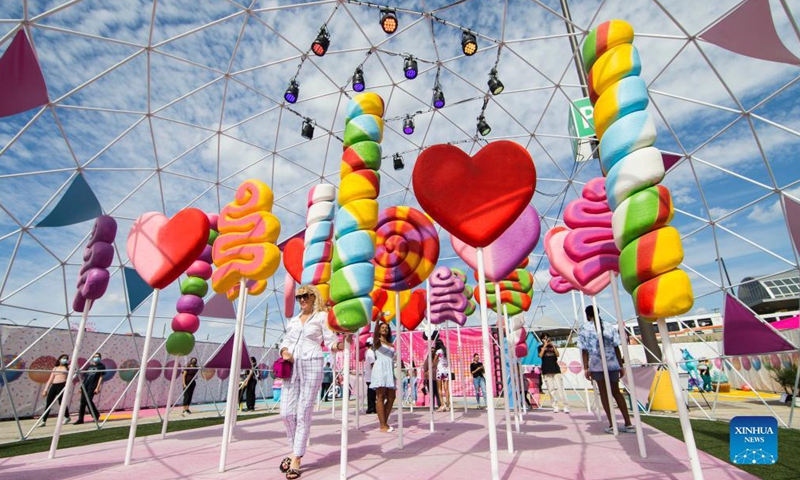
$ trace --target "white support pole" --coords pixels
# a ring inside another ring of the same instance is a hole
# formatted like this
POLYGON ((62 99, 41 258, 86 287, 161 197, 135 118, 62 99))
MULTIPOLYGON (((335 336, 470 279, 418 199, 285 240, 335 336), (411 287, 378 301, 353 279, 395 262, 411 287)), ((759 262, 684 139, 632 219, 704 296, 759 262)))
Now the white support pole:
POLYGON ((606 356, 604 336, 602 330, 599 310, 597 307, 596 299, 593 295, 591 298, 594 311, 594 320, 598 339, 605 386, 608 402, 609 414, 611 421, 611 426, 615 437, 619 433, 616 416, 614 409, 614 400, 612 394, 608 369, 608 361, 606 356))
MULTIPOLYGON (((463 404, 464 408, 464 412, 467 413, 468 409, 466 389, 466 376, 463 371, 461 375, 461 385, 463 404)), ((460 358, 463 358, 463 350, 459 324, 456 324, 457 335, 458 347, 458 353, 460 358)))
POLYGON ((484 266, 483 247, 477 247, 477 259, 479 287, 481 328, 484 358, 483 357, 484 364, 491 366, 486 370, 487 382, 486 394, 487 406, 487 417, 489 436, 490 459, 492 480, 499 480, 499 463, 497 447, 497 440, 496 423, 494 407, 494 377, 493 368, 491 368, 493 359, 490 342, 490 334, 488 322, 488 318, 486 292, 486 283, 484 266))
POLYGON ((349 408, 349 380, 350 358, 350 344, 347 338, 344 338, 344 380, 342 386, 342 403, 341 438, 340 469, 340 480, 347 480, 348 449, 349 419, 348 420, 349 408))
POLYGON ((162 440, 166 438, 170 412, 172 408, 173 404, 172 399, 173 390, 176 379, 180 355, 175 357, 169 386, 168 391, 165 414, 163 420, 162 425, 161 438, 162 440))
POLYGON ((678 411, 683 436, 692 470, 694 480, 703 480, 704 476, 701 467, 693 433, 689 418, 688 411, 684 402, 677 368, 666 323, 663 318, 658 318, 657 323, 663 348, 663 357, 668 369, 671 383, 678 411))
POLYGON ((427 351, 428 379, 428 390, 429 418, 429 428, 431 433, 435 432, 434 415, 434 409, 433 405, 434 401, 433 386, 433 364, 431 346, 432 348, 432 333, 433 333, 431 321, 431 297, 430 282, 429 279, 426 283, 426 316, 427 322, 426 327, 426 331, 428 339, 427 351))
MULTIPOLYGON (((398 414, 398 449, 402 450, 404 448, 403 401, 402 386, 403 372, 401 367, 402 363, 401 357, 402 349, 402 342, 401 340, 403 327, 401 321, 401 311, 400 292, 395 292, 395 316, 397 328, 395 342, 395 363, 399 378, 396 379, 396 402, 398 414)), ((386 412, 387 418, 390 412, 386 412)))
POLYGON ((360 381, 359 367, 360 359, 360 342, 358 341, 358 337, 356 334, 355 349, 355 391, 356 395, 355 408, 355 429, 359 429, 360 425, 360 390, 361 392, 360 386, 361 382, 360 381))
MULTIPOLYGON (((238 377, 241 372, 241 361, 244 339, 244 324, 246 315, 247 303, 248 299, 246 295, 243 295, 243 311, 240 325, 239 326, 239 337, 234 339, 236 355, 236 364, 235 364, 237 375, 238 377)), ((242 402, 238 402, 241 396, 240 390, 245 389, 246 385, 237 383, 237 386, 234 407, 228 432, 227 442, 231 443, 233 439, 233 432, 236 426, 238 419, 238 412, 242 402)), ((246 363, 250 363, 248 358, 246 363)))
POLYGON ((500 309, 501 303, 499 297, 499 284, 495 284, 497 318, 496 327, 497 325, 501 364, 501 383, 503 387, 504 401, 504 409, 505 421, 504 426, 506 431, 507 443, 507 449, 509 454, 514 454, 513 435, 510 414, 510 405, 512 398, 509 394, 514 388, 510 386, 508 370, 506 362, 507 360, 505 345, 505 330, 501 325, 503 318, 500 309))
POLYGON ((134 408, 132 414, 124 464, 129 466, 132 457, 138 422, 138 416, 141 406, 141 397, 145 387, 146 371, 150 348, 158 300, 160 289, 154 289, 152 299, 151 308, 146 329, 146 332, 141 360, 139 368, 137 388, 135 397, 134 408))
MULTIPOLYGON (((593 386, 593 391, 596 384, 591 379, 584 383, 584 391, 587 409, 587 412, 591 413, 593 411, 592 406, 592 402, 590 399, 588 386, 590 382, 593 386)), ((585 312, 585 298, 582 292, 579 293, 581 301, 581 312, 585 312)), ((582 318, 576 310, 576 320, 582 318)), ((597 395, 596 390, 593 394, 597 395)))
POLYGON ((413 350, 414 342, 414 331, 408 331, 409 337, 409 373, 410 371, 409 380, 410 406, 410 412, 413 413, 415 404, 416 384, 417 380, 416 369, 414 365, 414 348, 413 350))
POLYGON ((455 421, 452 391, 453 385, 452 379, 453 377, 452 373, 454 372, 454 364, 452 354, 452 349, 450 343, 450 332, 449 323, 445 323, 445 332, 447 347, 450 351, 448 358, 449 369, 451 373, 450 378, 447 379, 448 387, 448 402, 450 414, 450 418, 451 422, 455 421))
POLYGON ((222 437, 219 465, 218 470, 220 474, 225 472, 227 457, 227 452, 232 424, 232 418, 236 413, 238 400, 237 389, 241 354, 237 352, 237 346, 242 335, 242 328, 245 314, 246 284, 246 280, 242 278, 239 285, 240 295, 237 310, 237 316, 235 325, 230 367, 228 379, 229 380, 222 437))
POLYGON ((514 412, 515 430, 518 434, 521 432, 520 425, 520 413, 519 409, 520 405, 519 390, 517 383, 516 366, 516 358, 514 348, 512 348, 511 339, 512 339, 511 334, 512 333, 507 312, 507 306, 503 303, 503 315, 508 346, 508 363, 509 369, 508 374, 510 381, 512 392, 511 397, 506 397, 514 400, 514 412))
POLYGON ((74 345, 67 375, 67 380, 61 394, 58 417, 52 439, 48 458, 52 460, 55 458, 59 439, 67 408, 71 398, 72 390, 72 379, 76 373, 80 349, 85 332, 85 328, 89 313, 94 300, 87 300, 81 318, 78 331, 74 345))
POLYGON ((617 280, 617 274, 613 272, 609 272, 612 288, 612 293, 617 321, 621 342, 621 347, 625 363, 625 373, 628 379, 628 384, 633 412, 640 458, 647 458, 647 454, 643 430, 642 429, 638 399, 636 393, 636 386, 633 377, 632 358, 629 352, 627 340, 628 336, 625 328, 621 306, 617 280))

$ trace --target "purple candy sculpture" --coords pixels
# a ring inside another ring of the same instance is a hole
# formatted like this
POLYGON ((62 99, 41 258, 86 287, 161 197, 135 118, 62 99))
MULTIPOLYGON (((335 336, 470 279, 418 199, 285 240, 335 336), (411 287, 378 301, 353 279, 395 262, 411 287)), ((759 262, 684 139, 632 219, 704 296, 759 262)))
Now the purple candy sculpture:
POLYGON ((457 275, 449 268, 445 266, 440 266, 433 271, 429 279, 431 296, 430 301, 431 307, 431 316, 430 320, 432 324, 440 324, 449 320, 463 326, 468 318, 465 312, 468 302, 464 292, 465 287, 464 280, 457 275))
POLYGON ((95 301, 102 297, 108 288, 109 276, 108 268, 112 263, 114 255, 113 243, 117 232, 117 223, 111 216, 102 215, 96 218, 89 241, 84 251, 83 260, 84 260, 77 283, 77 292, 73 301, 73 309, 77 312, 84 312, 87 300, 95 301))

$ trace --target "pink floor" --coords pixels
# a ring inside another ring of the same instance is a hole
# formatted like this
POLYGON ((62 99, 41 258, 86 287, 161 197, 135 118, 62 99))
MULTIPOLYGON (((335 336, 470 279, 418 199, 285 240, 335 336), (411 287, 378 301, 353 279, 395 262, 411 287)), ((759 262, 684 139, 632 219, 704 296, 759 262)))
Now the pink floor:
MULTIPOLYGON (((217 474, 221 426, 174 433, 163 441, 156 436, 137 439, 133 465, 122 466, 126 441, 121 441, 61 450, 56 460, 47 461, 47 453, 0 459, 0 479, 63 479, 76 478, 112 480, 134 479, 143 480, 190 478, 242 478, 276 479, 285 478, 276 468, 286 452, 284 430, 279 416, 239 422, 229 452, 227 473, 217 474)), ((639 459, 635 434, 622 434, 617 438, 603 433, 601 424, 585 412, 570 415, 536 412, 527 414, 521 434, 514 434, 515 454, 507 454, 505 430, 498 430, 501 479, 676 479, 691 478, 684 443, 646 426, 648 459, 639 459)), ((375 416, 362 417, 361 430, 350 430, 349 479, 411 480, 439 478, 477 480, 490 479, 490 470, 485 413, 476 411, 456 414, 456 422, 452 423, 447 413, 436 413, 436 433, 429 433, 427 413, 405 414, 405 449, 397 450, 397 435, 377 431, 375 416)), ((303 479, 338 479, 340 451, 340 422, 332 420, 329 412, 317 415, 312 432, 311 445, 304 459, 303 479)), ((700 457, 706 479, 750 479, 755 477, 701 452, 700 457)))

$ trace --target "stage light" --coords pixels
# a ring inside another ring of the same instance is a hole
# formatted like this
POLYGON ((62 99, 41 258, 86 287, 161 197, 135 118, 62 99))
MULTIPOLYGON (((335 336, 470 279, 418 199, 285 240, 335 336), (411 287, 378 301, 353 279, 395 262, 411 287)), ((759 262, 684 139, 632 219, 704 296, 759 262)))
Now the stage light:
POLYGON ((411 80, 417 77, 418 70, 418 66, 416 60, 411 56, 405 57, 404 66, 404 74, 407 79, 411 80))
POLYGON ((394 33, 398 27, 398 22, 397 17, 394 11, 387 9, 381 9, 381 16, 380 23, 381 27, 385 33, 390 34, 394 33))
POLYGON ((487 122, 486 123, 484 115, 482 115, 478 117, 478 121, 477 128, 481 136, 486 136, 491 132, 491 128, 487 122))
POLYGON ((302 137, 312 141, 314 134, 314 126, 311 119, 305 117, 301 132, 302 137))
POLYGON ((439 109, 445 107, 445 98, 441 87, 438 83, 434 87, 432 101, 433 107, 439 109))
POLYGON ((284 95, 285 100, 291 104, 295 104, 299 97, 299 85, 294 79, 290 81, 289 86, 286 91, 284 95))
POLYGON ((412 117, 410 116, 406 116, 404 120, 403 129, 404 134, 409 135, 413 134, 415 127, 415 125, 412 117))
POLYGON ((314 54, 321 57, 325 55, 330 44, 330 36, 327 29, 324 25, 320 30, 318 35, 312 44, 311 49, 314 54))
POLYGON ((394 170, 398 171, 403 169, 404 165, 402 157, 399 153, 395 153, 393 157, 394 170))
POLYGON ((357 92, 361 92, 365 90, 365 82, 362 68, 358 67, 355 71, 354 76, 353 74, 352 80, 353 90, 357 92))
POLYGON ((472 56, 477 52, 478 48, 476 36, 472 33, 466 30, 462 32, 462 38, 461 42, 462 48, 462 52, 467 56, 472 56))
POLYGON ((504 89, 503 83, 498 79, 497 75, 497 71, 494 67, 490 72, 489 76, 488 85, 490 91, 493 95, 497 95, 501 93, 504 89))

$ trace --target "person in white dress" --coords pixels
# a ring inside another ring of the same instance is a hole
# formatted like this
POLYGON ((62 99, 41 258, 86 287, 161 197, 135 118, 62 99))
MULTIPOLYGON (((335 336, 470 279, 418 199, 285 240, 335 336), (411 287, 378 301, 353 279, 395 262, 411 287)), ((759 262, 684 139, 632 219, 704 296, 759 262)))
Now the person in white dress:
POLYGON ((321 347, 323 343, 333 352, 344 350, 344 344, 328 326, 328 312, 319 292, 314 286, 304 285, 296 290, 296 298, 300 307, 300 313, 289 321, 286 327, 286 332, 280 346, 280 354, 284 360, 292 363, 291 378, 283 380, 280 409, 292 453, 281 461, 280 469, 285 474, 287 479, 295 479, 300 477, 301 460, 305 453, 311 425, 313 406, 321 386, 323 377, 323 352, 321 347))
POLYGON ((450 365, 446 347, 441 339, 436 339, 436 350, 434 356, 434 365, 436 376, 438 389, 441 401, 441 405, 438 411, 445 411, 449 409, 449 392, 451 376, 450 365))
POLYGON ((374 333, 372 349, 375 355, 375 362, 372 368, 370 388, 376 390, 376 409, 380 424, 380 430, 386 432, 393 432, 395 428, 388 426, 388 417, 392 410, 396 395, 396 382, 394 368, 394 360, 395 350, 392 343, 390 325, 380 322, 374 333))

